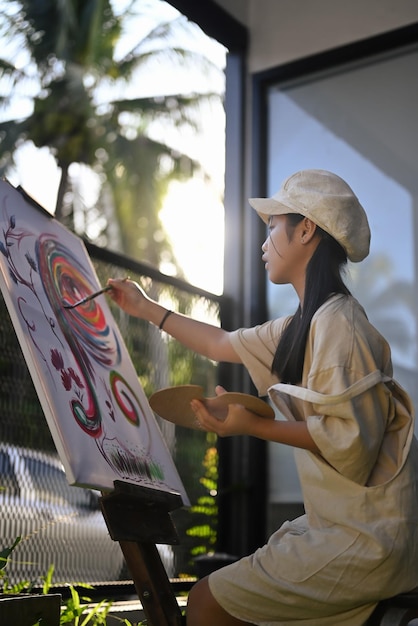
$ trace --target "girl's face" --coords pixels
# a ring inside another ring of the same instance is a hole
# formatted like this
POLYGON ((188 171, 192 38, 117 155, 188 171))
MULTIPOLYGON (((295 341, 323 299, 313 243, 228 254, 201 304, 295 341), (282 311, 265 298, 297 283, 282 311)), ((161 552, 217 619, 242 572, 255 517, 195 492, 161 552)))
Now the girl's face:
POLYGON ((308 251, 304 241, 305 237, 304 232, 304 219, 293 228, 286 228, 287 224, 287 219, 285 215, 277 215, 271 217, 268 224, 269 234, 262 247, 263 254, 262 256, 270 281, 275 284, 292 284, 300 296, 303 292, 306 268, 307 263, 312 253, 311 250, 308 256, 308 251))

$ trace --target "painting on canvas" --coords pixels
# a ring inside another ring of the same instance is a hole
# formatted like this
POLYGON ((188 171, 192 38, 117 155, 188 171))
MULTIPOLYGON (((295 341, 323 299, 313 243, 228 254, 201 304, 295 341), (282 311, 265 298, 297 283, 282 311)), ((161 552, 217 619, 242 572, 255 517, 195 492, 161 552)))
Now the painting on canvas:
POLYGON ((57 449, 70 483, 104 490, 113 488, 115 479, 161 490, 179 492, 187 505, 188 500, 182 483, 140 383, 120 332, 103 295, 75 308, 65 308, 63 304, 72 303, 96 291, 101 287, 83 241, 6 181, 0 181, 0 287, 57 449))

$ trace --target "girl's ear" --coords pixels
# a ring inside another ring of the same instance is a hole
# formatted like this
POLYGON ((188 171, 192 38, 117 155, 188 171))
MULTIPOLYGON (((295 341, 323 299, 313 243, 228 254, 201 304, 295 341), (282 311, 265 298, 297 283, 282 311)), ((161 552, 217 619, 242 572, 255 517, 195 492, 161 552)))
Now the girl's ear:
POLYGON ((310 219, 305 217, 301 223, 301 243, 305 244, 310 242, 316 233, 317 225, 310 219))

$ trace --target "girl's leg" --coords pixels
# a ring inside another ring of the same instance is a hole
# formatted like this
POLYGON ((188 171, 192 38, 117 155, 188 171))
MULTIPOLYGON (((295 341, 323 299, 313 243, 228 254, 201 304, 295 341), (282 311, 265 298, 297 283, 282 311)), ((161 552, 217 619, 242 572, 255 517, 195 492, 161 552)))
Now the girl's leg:
POLYGON ((206 577, 197 582, 192 588, 189 594, 187 610, 187 626, 249 626, 249 623, 235 618, 225 611, 217 602, 210 591, 208 583, 208 578, 206 577))

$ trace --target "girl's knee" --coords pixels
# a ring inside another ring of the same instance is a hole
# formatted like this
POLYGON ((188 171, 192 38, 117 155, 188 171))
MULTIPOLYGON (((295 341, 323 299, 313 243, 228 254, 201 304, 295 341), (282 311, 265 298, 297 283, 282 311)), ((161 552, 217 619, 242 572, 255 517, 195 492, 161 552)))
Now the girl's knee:
POLYGON ((187 612, 187 626, 199 626, 205 623, 202 618, 210 609, 210 605, 214 600, 209 588, 207 577, 200 580, 193 586, 188 595, 187 612))
POLYGON ((222 608, 215 599, 210 590, 208 582, 208 576, 197 582, 192 588, 189 593, 187 609, 187 626, 238 626, 242 624, 247 624, 247 622, 243 622, 233 617, 222 608))

